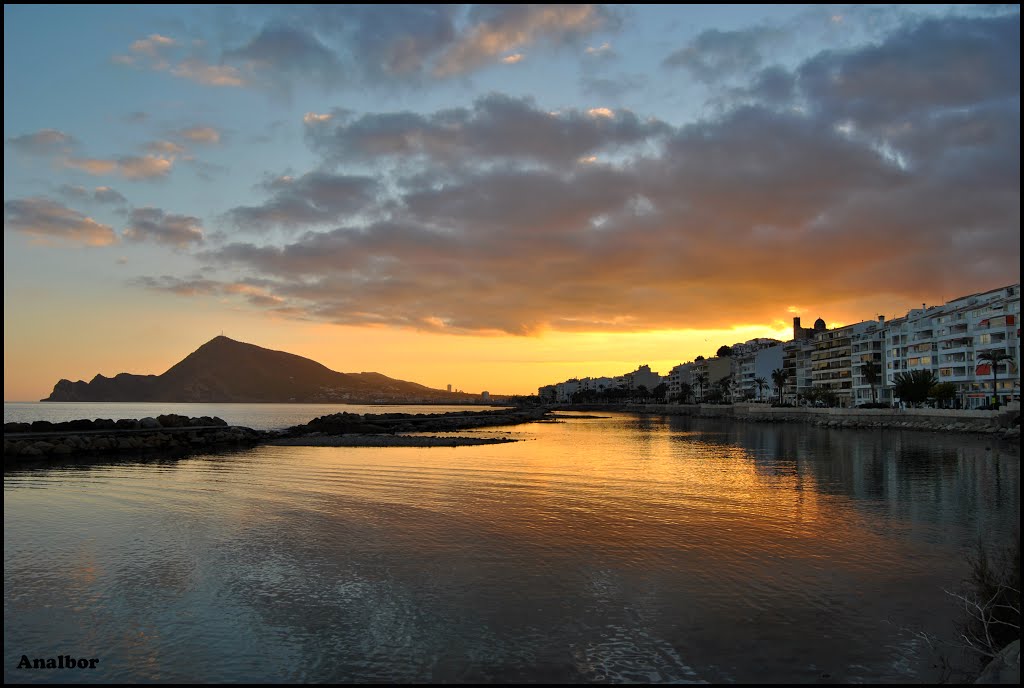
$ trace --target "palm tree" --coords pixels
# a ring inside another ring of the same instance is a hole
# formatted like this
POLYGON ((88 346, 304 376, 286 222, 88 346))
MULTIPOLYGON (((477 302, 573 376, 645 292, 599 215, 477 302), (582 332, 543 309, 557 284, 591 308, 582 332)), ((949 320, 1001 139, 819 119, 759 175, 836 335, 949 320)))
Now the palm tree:
POLYGON ((761 401, 761 397, 764 389, 768 387, 768 383, 767 379, 762 376, 756 377, 754 381, 758 391, 758 401, 761 401))
POLYGON ((938 378, 933 371, 925 369, 898 373, 894 378, 893 393, 903 401, 912 404, 922 403, 928 399, 932 389, 938 382, 938 378))
POLYGON ((789 376, 786 370, 782 368, 774 370, 771 375, 773 382, 778 390, 779 400, 779 404, 783 403, 783 389, 787 381, 789 376))
POLYGON ((1012 361, 1012 356, 1002 350, 995 349, 979 353, 977 357, 979 361, 987 362, 991 367, 991 371, 993 376, 993 388, 994 404, 998 406, 998 388, 997 384, 998 380, 997 366, 1003 361, 1012 361))
POLYGON ((731 402, 731 390, 733 382, 732 375, 728 375, 717 382, 722 392, 722 396, 727 402, 731 402))
POLYGON ((703 401, 703 392, 705 385, 707 385, 709 381, 708 373, 699 373, 693 377, 693 382, 698 386, 699 396, 700 400, 703 401))
POLYGON ((692 387, 689 383, 681 382, 680 385, 680 392, 679 397, 680 403, 686 403, 687 400, 692 397, 693 393, 692 387))
POLYGON ((877 403, 876 386, 879 381, 880 375, 880 371, 877 363, 873 361, 866 361, 862 369, 865 380, 870 386, 872 395, 872 402, 873 404, 877 403))

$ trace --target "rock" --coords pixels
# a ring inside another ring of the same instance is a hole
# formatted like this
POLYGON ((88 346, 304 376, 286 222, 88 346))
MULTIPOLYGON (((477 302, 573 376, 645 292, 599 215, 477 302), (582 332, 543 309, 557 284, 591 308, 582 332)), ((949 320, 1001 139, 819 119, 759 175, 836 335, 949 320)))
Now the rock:
POLYGON ((985 668, 975 683, 980 684, 1007 684, 1018 685, 1020 681, 1020 640, 1018 639, 1006 646, 985 668))
POLYGON ((49 432, 54 430, 54 424, 48 421, 39 420, 41 421, 36 421, 31 424, 31 432, 49 432))
POLYGON ((32 428, 31 424, 20 422, 4 423, 4 433, 7 434, 31 432, 32 428))
POLYGON ((130 419, 120 419, 115 422, 115 429, 121 430, 132 429, 138 429, 140 426, 138 420, 130 419))
POLYGON ((162 426, 160 422, 155 418, 150 417, 146 417, 141 419, 138 421, 139 425, 142 429, 158 429, 162 426))
POLYGON ((177 414, 166 414, 156 417, 160 427, 168 428, 187 427, 191 424, 193 419, 177 414))
POLYGON ((59 444, 54 447, 51 453, 54 455, 67 455, 73 453, 74 449, 66 444, 59 444))

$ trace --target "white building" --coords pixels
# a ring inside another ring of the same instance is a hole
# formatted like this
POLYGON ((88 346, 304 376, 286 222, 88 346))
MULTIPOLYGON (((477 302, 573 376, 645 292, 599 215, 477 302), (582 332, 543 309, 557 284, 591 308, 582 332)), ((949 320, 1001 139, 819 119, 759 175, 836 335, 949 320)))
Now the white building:
POLYGON ((733 376, 732 397, 734 401, 757 399, 767 399, 771 397, 771 377, 772 371, 783 366, 783 344, 776 339, 760 338, 732 346, 731 367, 731 375, 733 376), (759 392, 757 378, 763 378, 768 386, 759 392))
POLYGON ((994 393, 998 395, 1000 403, 1020 398, 1020 348, 1019 343, 1020 287, 1019 283, 991 291, 960 297, 942 305, 910 310, 906 315, 887 324, 885 330, 885 384, 891 387, 899 373, 917 370, 932 370, 941 381, 957 385, 957 403, 966 408, 974 408, 991 402, 994 393), (993 391, 992 367, 977 358, 982 352, 1000 351, 1011 358, 997 366, 998 389, 993 391))
MULTIPOLYGON (((668 396, 671 400, 678 398, 682 392, 684 383, 692 389, 692 371, 695 365, 692 361, 674 366, 667 377, 666 382, 668 386, 668 396)), ((696 391, 690 391, 692 395, 696 391)))

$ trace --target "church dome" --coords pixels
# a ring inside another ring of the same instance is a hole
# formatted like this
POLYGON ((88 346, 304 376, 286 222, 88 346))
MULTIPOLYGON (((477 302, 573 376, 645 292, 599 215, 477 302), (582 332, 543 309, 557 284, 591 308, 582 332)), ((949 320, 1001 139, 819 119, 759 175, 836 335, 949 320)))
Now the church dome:
POLYGON ((814 330, 826 330, 826 324, 823 319, 819 317, 814 323, 814 330))

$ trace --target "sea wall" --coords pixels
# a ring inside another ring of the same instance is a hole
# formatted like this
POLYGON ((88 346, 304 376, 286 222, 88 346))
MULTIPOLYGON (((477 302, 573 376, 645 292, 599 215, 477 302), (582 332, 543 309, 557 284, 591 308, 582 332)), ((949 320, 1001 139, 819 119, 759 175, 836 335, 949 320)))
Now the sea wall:
POLYGON ((615 405, 567 405, 560 408, 571 410, 612 410, 645 414, 734 419, 740 421, 780 423, 805 423, 820 427, 862 429, 907 429, 933 431, 995 434, 1010 438, 1020 438, 1019 405, 996 411, 936 409, 860 409, 793 407, 773 407, 767 404, 738 403, 730 405, 700 404, 685 405, 665 404, 615 405))

